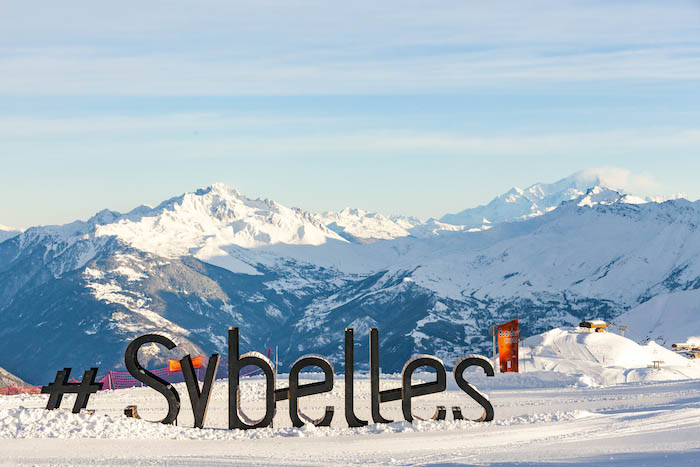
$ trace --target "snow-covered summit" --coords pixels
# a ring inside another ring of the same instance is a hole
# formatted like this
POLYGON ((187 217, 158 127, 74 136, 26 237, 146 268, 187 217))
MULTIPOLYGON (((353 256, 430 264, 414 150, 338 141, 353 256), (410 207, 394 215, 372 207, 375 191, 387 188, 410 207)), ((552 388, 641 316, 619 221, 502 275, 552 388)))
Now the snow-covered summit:
POLYGON ((594 187, 587 190, 586 193, 576 199, 578 206, 586 206, 591 207, 595 205, 609 205, 617 203, 632 204, 643 204, 647 202, 643 199, 632 195, 622 193, 616 190, 597 185, 594 187))
POLYGON ((310 213, 297 208, 289 208, 268 199, 251 199, 220 183, 170 199, 151 209, 142 206, 111 223, 97 226, 96 237, 114 236, 140 250, 168 257, 174 257, 192 254, 197 258, 223 266, 216 258, 229 262, 231 248, 240 247, 250 249, 279 244, 306 245, 320 245, 330 240, 347 241, 323 225, 310 213))
MULTIPOLYGON (((498 196, 486 205, 466 209, 458 213, 445 215, 440 220, 445 223, 457 225, 463 225, 467 228, 478 228, 488 224, 493 224, 501 222, 521 220, 541 215, 556 208, 563 202, 578 198, 586 194, 593 188, 591 202, 612 202, 616 192, 621 196, 625 193, 621 188, 615 186, 614 180, 606 176, 604 171, 584 170, 573 174, 554 183, 536 183, 524 189, 515 187, 503 194, 498 196), (604 196, 613 197, 606 200, 604 196)), ((626 202, 646 202, 640 198, 628 197, 626 202)))

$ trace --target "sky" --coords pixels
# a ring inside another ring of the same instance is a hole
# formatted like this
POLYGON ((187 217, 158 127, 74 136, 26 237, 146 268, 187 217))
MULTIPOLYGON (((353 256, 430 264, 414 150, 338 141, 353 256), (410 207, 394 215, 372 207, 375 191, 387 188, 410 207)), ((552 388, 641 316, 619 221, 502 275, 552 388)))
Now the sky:
POLYGON ((390 214, 436 217, 487 202, 511 187, 558 180, 579 170, 598 167, 623 176, 628 190, 641 195, 669 195, 681 191, 694 201, 700 194, 700 1, 595 1, 507 2, 385 0, 344 2, 281 1, 30 2, 0 2, 0 224, 22 228, 85 219, 103 208, 125 211, 221 181, 251 197, 260 197, 317 212, 350 206, 390 214))

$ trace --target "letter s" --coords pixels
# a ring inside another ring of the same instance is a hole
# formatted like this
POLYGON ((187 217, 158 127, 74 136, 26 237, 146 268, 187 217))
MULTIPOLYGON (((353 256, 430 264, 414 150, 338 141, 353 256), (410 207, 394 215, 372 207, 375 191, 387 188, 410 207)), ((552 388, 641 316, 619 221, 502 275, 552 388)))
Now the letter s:
POLYGON ((180 401, 179 394, 171 384, 143 368, 138 361, 138 350, 144 345, 150 343, 155 343, 160 344, 171 350, 176 347, 175 343, 163 336, 155 334, 149 334, 138 337, 130 343, 125 352, 125 364, 128 371, 134 378, 161 393, 166 399, 168 403, 168 414, 159 422, 165 424, 172 424, 179 414, 180 406, 180 401))
MULTIPOLYGON (((494 410, 492 405, 486 396, 463 378, 463 373, 468 367, 475 366, 479 366, 484 369, 487 376, 492 377, 495 375, 493 366, 487 358, 483 356, 472 354, 461 358, 456 364, 453 371, 455 380, 458 386, 480 405, 484 408, 484 412, 481 418, 473 421, 479 422, 492 421, 494 417, 494 410)), ((461 416, 458 406, 452 409, 456 419, 461 416)))

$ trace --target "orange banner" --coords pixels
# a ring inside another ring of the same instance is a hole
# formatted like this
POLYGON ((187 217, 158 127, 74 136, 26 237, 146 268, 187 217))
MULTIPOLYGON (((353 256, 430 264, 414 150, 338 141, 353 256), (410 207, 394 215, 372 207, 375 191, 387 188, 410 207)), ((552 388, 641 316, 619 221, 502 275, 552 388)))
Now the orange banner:
MULTIPOLYGON (((178 360, 169 360, 168 368, 170 372, 182 371, 181 365, 178 360)), ((193 358, 192 359, 193 366, 195 369, 202 368, 202 356, 200 355, 193 358)))
POLYGON ((510 372, 518 372, 518 343, 519 335, 518 318, 514 320, 498 326, 497 330, 498 342, 498 347, 501 373, 510 372))

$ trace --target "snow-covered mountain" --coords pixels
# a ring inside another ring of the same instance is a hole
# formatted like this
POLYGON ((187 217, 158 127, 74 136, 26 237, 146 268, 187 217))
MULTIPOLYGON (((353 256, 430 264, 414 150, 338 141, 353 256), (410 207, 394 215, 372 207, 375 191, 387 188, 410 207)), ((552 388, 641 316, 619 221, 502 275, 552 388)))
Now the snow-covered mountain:
MULTIPOLYGON (((126 343, 141 333, 162 332, 179 343, 178 354, 225 351, 227 327, 240 326, 244 349, 261 350, 277 345, 286 363, 307 352, 327 355, 342 369, 342 338, 345 327, 356 328, 358 366, 365 365, 368 328, 380 328, 384 370, 398 371, 412 353, 434 353, 451 365, 455 355, 490 351, 489 325, 519 317, 525 336, 593 317, 612 319, 661 295, 700 289, 700 204, 682 199, 650 204, 608 188, 593 186, 543 214, 516 222, 494 223, 491 228, 415 235, 411 229, 429 228, 429 222, 413 225, 410 220, 373 216, 349 209, 340 217, 353 218, 362 226, 379 231, 392 223, 409 234, 366 243, 348 240, 347 231, 335 232, 316 216, 266 200, 252 200, 220 184, 167 200, 156 207, 143 206, 125 214, 103 211, 89 219, 61 226, 34 227, 0 244, 0 351, 7 369, 32 382, 44 382, 63 366, 82 368, 98 365, 106 369, 121 366, 126 343)), ((161 364, 169 354, 154 352, 147 355, 152 365, 161 364)))
POLYGON ((0 225, 0 243, 21 233, 21 231, 20 230, 9 227, 2 225, 0 225))
POLYGON ((317 246, 331 241, 346 242, 341 237, 317 221, 312 214, 298 209, 290 209, 270 200, 252 200, 221 184, 215 184, 207 188, 173 198, 152 209, 144 206, 96 228, 95 237, 116 237, 138 250, 169 258, 191 255, 208 263, 226 268, 234 272, 256 273, 255 269, 239 258, 241 249, 254 249, 279 244, 317 246))
MULTIPOLYGON (((551 184, 537 183, 524 189, 516 187, 497 197, 487 204, 473 208, 466 209, 455 214, 448 214, 442 217, 440 221, 448 224, 463 225, 467 228, 478 228, 483 226, 506 221, 516 221, 539 216, 556 208, 563 202, 582 196, 591 188, 596 186, 605 187, 612 187, 601 173, 594 171, 584 170, 551 184)), ((628 195, 628 200, 637 203, 645 202, 645 200, 628 195)))
POLYGON ((623 196, 626 203, 637 204, 648 202, 660 202, 683 198, 683 194, 661 197, 643 199, 614 188, 612 182, 602 170, 584 170, 551 184, 539 183, 532 185, 524 190, 516 187, 498 196, 486 205, 467 209, 455 214, 447 214, 439 220, 433 218, 423 221, 415 217, 399 216, 388 216, 378 213, 351 208, 315 215, 319 222, 350 241, 363 243, 411 236, 424 238, 456 231, 488 229, 496 223, 519 221, 538 216, 555 209, 563 202, 586 195, 591 188, 598 187, 597 191, 590 196, 591 202, 617 202, 616 197, 623 196))
POLYGON ((6 370, 0 366, 0 388, 6 388, 25 387, 30 386, 21 379, 10 373, 6 370))
POLYGON ((351 242, 365 243, 380 240, 392 240, 397 238, 410 236, 421 237, 428 237, 438 235, 444 232, 452 232, 464 230, 464 227, 443 223, 431 218, 426 221, 422 221, 414 217, 396 215, 387 217, 379 213, 365 211, 360 209, 346 208, 338 212, 331 211, 316 215, 319 222, 351 242))

